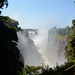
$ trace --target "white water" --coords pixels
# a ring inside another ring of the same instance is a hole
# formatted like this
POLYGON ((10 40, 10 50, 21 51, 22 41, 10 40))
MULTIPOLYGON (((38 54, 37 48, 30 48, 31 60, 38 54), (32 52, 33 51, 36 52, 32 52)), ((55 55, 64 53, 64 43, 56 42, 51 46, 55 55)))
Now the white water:
POLYGON ((58 47, 58 43, 55 43, 54 39, 52 38, 50 38, 50 42, 48 44, 48 37, 47 32, 44 32, 40 31, 39 30, 38 35, 35 36, 34 34, 33 37, 31 39, 25 36, 25 34, 20 32, 18 34, 18 39, 19 37, 18 43, 18 47, 23 55, 24 59, 25 65, 32 65, 37 66, 42 64, 43 62, 45 65, 49 65, 51 67, 55 66, 57 62, 59 65, 64 63, 65 59, 64 58, 64 51, 60 52, 61 55, 59 57, 58 52, 59 52, 58 47))
POLYGON ((24 33, 19 32, 17 33, 18 35, 18 47, 24 58, 24 65, 28 65, 32 66, 32 65, 36 66, 41 65, 41 64, 43 61, 40 54, 39 53, 36 46, 35 47, 34 43, 30 38, 26 37, 24 33))
POLYGON ((43 60, 42 64, 43 63, 45 65, 49 65, 51 68, 50 62, 46 54, 47 49, 47 45, 48 41, 47 38, 48 40, 47 33, 45 32, 43 32, 39 30, 37 36, 36 36, 33 38, 31 39, 35 42, 34 43, 38 49, 38 51, 40 54, 43 60), (44 34, 45 34, 45 35, 44 36, 44 34))
POLYGON ((42 58, 44 61, 43 63, 46 65, 49 65, 51 68, 50 62, 48 58, 43 50, 39 49, 38 52, 41 54, 42 58))

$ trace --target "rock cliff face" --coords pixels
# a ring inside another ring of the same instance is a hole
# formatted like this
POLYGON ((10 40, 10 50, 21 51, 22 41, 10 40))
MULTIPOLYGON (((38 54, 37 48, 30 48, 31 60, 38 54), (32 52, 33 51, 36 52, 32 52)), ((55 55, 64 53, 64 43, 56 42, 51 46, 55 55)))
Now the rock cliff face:
MULTIPOLYGON (((64 27, 65 33, 64 31, 61 35, 59 32, 59 29, 55 28, 48 31, 48 39, 47 52, 48 50, 47 56, 48 56, 51 63, 54 64, 52 63, 57 64, 55 63, 61 64, 64 63, 65 59, 64 57, 65 47, 66 43, 67 45, 68 39, 68 35, 65 34, 66 32, 65 28, 64 27), (58 63, 58 62, 59 62, 60 63, 58 63), (64 34, 63 34, 63 33, 64 33, 64 34)), ((61 29, 60 29, 61 32, 63 30, 61 29)))
POLYGON ((67 44, 68 40, 68 36, 63 36, 65 37, 57 36, 59 37, 55 39, 59 42, 57 43, 58 45, 58 53, 60 56, 60 52, 64 52, 65 50, 65 45, 67 44))
MULTIPOLYGON (((58 52, 63 51, 62 52, 65 50, 64 49, 64 48, 68 41, 68 36, 72 31, 71 27, 67 27, 63 29, 64 28, 60 29, 62 28, 57 29, 56 27, 53 28, 48 31, 48 47, 50 46, 50 42, 52 44, 53 42, 54 46, 53 44, 54 48, 56 45, 58 48, 58 52), (61 34, 61 32, 62 32, 62 33, 61 34)), ((49 49, 50 48, 48 48, 48 49, 49 49)), ((58 54, 59 54, 60 53, 58 53, 58 54)))

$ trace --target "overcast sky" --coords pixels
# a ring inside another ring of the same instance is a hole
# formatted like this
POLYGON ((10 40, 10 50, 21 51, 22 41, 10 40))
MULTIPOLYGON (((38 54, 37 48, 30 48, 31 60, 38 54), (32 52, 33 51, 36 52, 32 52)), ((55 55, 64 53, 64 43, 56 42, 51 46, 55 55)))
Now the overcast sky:
POLYGON ((75 7, 74 0, 8 0, 9 5, 7 9, 5 9, 2 11, 2 15, 9 16, 9 17, 18 21, 20 25, 18 25, 24 29, 25 28, 29 28, 38 29, 44 26, 47 28, 50 28, 54 26, 59 27, 65 27, 69 25, 70 26, 72 26, 72 20, 75 19, 75 7))

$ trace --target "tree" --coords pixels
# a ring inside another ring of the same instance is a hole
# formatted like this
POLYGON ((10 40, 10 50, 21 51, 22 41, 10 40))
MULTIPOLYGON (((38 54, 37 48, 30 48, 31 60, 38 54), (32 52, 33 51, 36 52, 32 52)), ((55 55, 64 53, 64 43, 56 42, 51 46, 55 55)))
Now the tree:
MULTIPOLYGON (((8 1, 6 0, 0 0, 0 9, 4 9, 3 8, 5 4, 7 9, 8 5, 8 1)), ((0 13, 1 15, 1 10, 0 13)))
MULTIPOLYGON (((24 63, 22 55, 17 47, 18 38, 17 35, 15 28, 13 28, 15 25, 17 29, 18 22, 10 19, 11 18, 7 17, 0 16, 0 74, 3 75, 20 75, 19 72, 22 73, 23 71, 24 63), (14 26, 11 27, 12 24, 14 26)), ((4 9, 3 8, 5 4, 7 9, 8 5, 8 1, 6 0, 0 0, 0 9, 4 9)), ((1 10, 0 13, 1 15, 1 10)))
POLYGON ((65 47, 65 57, 66 57, 68 61, 75 60, 75 20, 72 21, 73 27, 72 25, 73 34, 72 32, 69 36, 69 40, 66 46, 65 47))
POLYGON ((16 20, 9 18, 11 17, 5 16, 0 16, 0 21, 3 21, 8 27, 12 27, 17 29, 18 31, 18 25, 19 25, 18 21, 14 21, 16 20))
POLYGON ((5 4, 7 9, 8 5, 8 1, 6 0, 0 0, 0 8, 2 9, 5 4))
POLYGON ((22 72, 24 70, 22 70, 24 66, 23 58, 18 48, 17 49, 17 45, 18 39, 17 34, 15 29, 11 27, 10 29, 5 23, 4 20, 1 20, 0 23, 0 74, 2 75, 6 75, 4 74, 9 75, 19 75, 18 72, 22 72))

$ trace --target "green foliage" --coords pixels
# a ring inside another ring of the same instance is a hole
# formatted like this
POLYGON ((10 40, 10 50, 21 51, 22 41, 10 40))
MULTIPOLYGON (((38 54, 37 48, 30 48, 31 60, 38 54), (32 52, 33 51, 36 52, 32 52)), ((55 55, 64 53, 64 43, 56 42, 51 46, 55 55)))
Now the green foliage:
POLYGON ((17 28, 9 26, 10 25, 6 25, 7 27, 12 29, 16 31, 17 31, 17 28))
POLYGON ((9 75, 20 75, 17 73, 19 72, 17 71, 22 72, 22 70, 23 66, 24 66, 22 61, 20 61, 20 59, 24 59, 23 58, 18 48, 17 47, 18 38, 17 35, 16 31, 12 28, 7 26, 4 21, 3 19, 1 22, 0 20, 0 70, 1 68, 0 73, 2 75, 6 75, 4 74, 9 75))
POLYGON ((28 74, 31 75, 39 75, 42 68, 42 66, 36 66, 38 67, 32 66, 30 66, 26 65, 24 69, 26 75, 28 74))
POLYGON ((66 68, 68 68, 73 65, 75 65, 75 60, 73 60, 65 62, 66 68))
POLYGON ((72 28, 68 26, 66 27, 61 29, 60 27, 58 30, 58 34, 63 35, 67 35, 71 33, 72 33, 72 28))
POLYGON ((72 27, 73 31, 74 32, 69 35, 69 39, 67 45, 65 47, 65 56, 68 61, 75 60, 75 22, 74 24, 75 20, 73 20, 73 24, 72 22, 73 26, 72 27))
POLYGON ((45 70, 43 71, 42 71, 40 75, 63 75, 64 70, 74 65, 75 65, 75 60, 73 60, 69 62, 66 62, 62 65, 58 66, 60 65, 56 64, 56 67, 52 68, 48 68, 48 67, 43 69, 45 70))
POLYGON ((73 33, 75 33, 75 19, 73 20, 72 21, 73 26, 72 27, 73 33))
MULTIPOLYGON (((8 5, 8 1, 6 0, 0 0, 0 9, 4 9, 3 8, 5 4, 7 9, 8 5)), ((2 13, 0 10, 0 15, 2 13)))
POLYGON ((0 16, 0 21, 4 22, 4 24, 10 28, 12 28, 16 30, 17 31, 22 30, 21 27, 18 27, 19 23, 16 21, 12 19, 7 16, 0 16))
POLYGON ((20 24, 16 21, 12 19, 11 19, 7 16, 0 16, 0 21, 3 21, 5 25, 9 26, 7 27, 12 27, 16 29, 17 31, 18 29, 18 25, 20 24))
POLYGON ((49 33, 54 34, 52 35, 57 34, 58 34, 62 36, 67 35, 71 33, 72 33, 72 27, 66 26, 68 27, 62 28, 57 29, 56 27, 55 27, 49 30, 49 33))
POLYGON ((69 39, 68 43, 65 47, 65 55, 68 61, 73 60, 75 60, 75 34, 73 33, 69 35, 69 39))
POLYGON ((5 5, 6 5, 6 9, 8 5, 8 1, 6 0, 0 0, 0 8, 1 8, 5 5))

